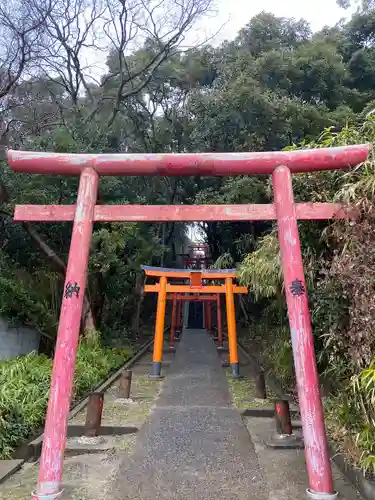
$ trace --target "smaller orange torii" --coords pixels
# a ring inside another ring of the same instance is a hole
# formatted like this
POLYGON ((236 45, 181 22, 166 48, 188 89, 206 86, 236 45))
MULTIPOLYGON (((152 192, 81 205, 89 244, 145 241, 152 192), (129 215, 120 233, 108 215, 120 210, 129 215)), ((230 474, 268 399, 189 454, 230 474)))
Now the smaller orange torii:
POLYGON ((223 337, 221 315, 221 311, 220 294, 204 294, 194 293, 193 295, 175 293, 167 294, 167 300, 173 300, 170 333, 170 348, 174 350, 176 337, 176 332, 181 332, 182 314, 182 302, 203 302, 204 310, 205 327, 209 333, 212 332, 212 302, 216 302, 217 308, 217 323, 218 335, 217 339, 218 343, 218 349, 223 349, 223 337))
MULTIPOLYGON (((220 301, 221 294, 225 294, 226 302, 228 337, 230 363, 233 378, 239 377, 239 368, 234 298, 234 294, 248 294, 248 287, 236 285, 237 274, 235 269, 205 269, 201 270, 183 269, 176 269, 146 266, 141 266, 147 276, 156 278, 156 284, 144 285, 144 291, 158 293, 152 369, 151 377, 160 377, 162 359, 166 303, 167 299, 173 300, 171 334, 172 346, 174 346, 174 337, 176 325, 176 311, 179 323, 182 309, 181 302, 198 300, 204 302, 216 300, 218 312, 219 347, 222 347, 222 335, 220 301)), ((211 316, 206 307, 206 328, 211 329, 211 316)))

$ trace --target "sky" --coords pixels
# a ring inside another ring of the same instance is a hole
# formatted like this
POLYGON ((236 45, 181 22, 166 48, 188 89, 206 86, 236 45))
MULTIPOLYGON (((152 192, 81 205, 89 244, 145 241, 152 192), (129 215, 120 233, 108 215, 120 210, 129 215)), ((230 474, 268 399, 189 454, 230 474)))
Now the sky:
POLYGON ((210 16, 210 19, 203 22, 204 30, 208 36, 211 36, 220 30, 220 32, 214 39, 214 45, 218 44, 226 39, 233 39, 241 28, 255 15, 261 12, 262 10, 273 13, 279 17, 293 17, 297 19, 303 18, 309 22, 313 31, 317 31, 326 25, 333 25, 338 22, 341 18, 350 16, 351 11, 342 9, 338 7, 335 0, 316 0, 312 1, 300 0, 260 0, 256 1, 242 0, 216 0, 216 15, 210 16))

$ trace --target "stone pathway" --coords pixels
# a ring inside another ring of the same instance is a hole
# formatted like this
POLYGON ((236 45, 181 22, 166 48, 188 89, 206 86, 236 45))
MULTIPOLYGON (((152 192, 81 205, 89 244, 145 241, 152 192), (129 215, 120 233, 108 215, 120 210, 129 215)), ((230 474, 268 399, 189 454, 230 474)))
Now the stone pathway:
POLYGON ((247 499, 268 500, 269 496, 266 481, 258 462, 253 443, 238 411, 232 407, 228 384, 214 344, 204 330, 186 330, 179 345, 177 353, 154 410, 138 435, 133 454, 124 458, 109 496, 110 500, 160 500, 218 500, 243 500, 247 499))

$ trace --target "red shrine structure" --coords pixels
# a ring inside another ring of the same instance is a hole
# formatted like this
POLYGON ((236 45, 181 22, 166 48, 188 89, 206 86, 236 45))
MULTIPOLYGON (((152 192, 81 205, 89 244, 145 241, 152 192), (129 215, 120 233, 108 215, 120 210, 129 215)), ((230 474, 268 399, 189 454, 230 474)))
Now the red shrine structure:
POLYGON ((331 203, 294 203, 291 175, 320 171, 353 167, 366 160, 371 145, 356 145, 343 147, 277 152, 167 154, 62 154, 8 150, 8 161, 13 171, 31 174, 80 176, 76 205, 16 205, 14 221, 73 221, 73 227, 56 346, 37 488, 32 498, 42 500, 53 500, 61 494, 64 453, 79 333, 93 224, 97 222, 230 221, 253 220, 276 220, 278 227, 281 263, 284 279, 304 440, 306 464, 309 482, 309 496, 316 499, 333 499, 337 496, 334 490, 315 355, 297 221, 303 219, 347 218, 349 214, 343 205, 331 203), (274 202, 270 204, 222 205, 160 205, 156 206, 134 205, 97 205, 99 176, 142 176, 146 175, 167 176, 230 176, 251 174, 272 176, 274 202))
POLYGON ((189 245, 188 250, 189 250, 187 254, 183 254, 184 260, 184 267, 186 268, 201 269, 208 268, 211 263, 212 265, 212 260, 209 245, 201 243, 189 245))
POLYGON ((141 266, 147 277, 152 277, 157 280, 156 284, 144 286, 144 292, 153 292, 158 294, 157 311, 154 342, 154 350, 151 377, 160 377, 161 369, 163 346, 164 325, 167 299, 171 298, 173 302, 170 336, 170 348, 174 349, 176 317, 177 311, 182 309, 177 304, 185 302, 202 302, 205 306, 205 326, 208 331, 212 331, 212 313, 211 304, 214 300, 217 304, 218 324, 219 333, 218 338, 218 346, 223 349, 223 338, 221 320, 220 295, 225 294, 226 302, 230 365, 232 369, 232 377, 239 378, 239 364, 237 346, 237 338, 235 312, 234 294, 247 293, 247 287, 236 285, 234 281, 237 277, 235 269, 215 270, 176 269, 160 268, 148 266, 141 266))

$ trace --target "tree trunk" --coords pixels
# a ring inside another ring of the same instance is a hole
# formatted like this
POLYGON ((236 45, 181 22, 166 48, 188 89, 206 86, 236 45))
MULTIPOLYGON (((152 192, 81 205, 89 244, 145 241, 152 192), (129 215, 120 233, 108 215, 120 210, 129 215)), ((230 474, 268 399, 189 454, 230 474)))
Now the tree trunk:
MULTIPOLYGON (((66 267, 64 263, 60 258, 51 248, 41 237, 34 228, 32 228, 30 224, 26 222, 22 223, 24 229, 39 248, 50 261, 61 275, 65 277, 66 271, 66 267)), ((91 305, 86 293, 85 294, 83 303, 82 320, 82 327, 84 334, 95 329, 95 323, 94 318, 92 312, 91 305)))
POLYGON ((105 284, 103 276, 100 271, 94 274, 91 278, 91 282, 93 285, 94 293, 90 297, 90 301, 92 312, 93 317, 95 318, 95 322, 99 329, 102 321, 102 317, 105 304, 106 296, 105 291, 105 284))
POLYGON ((139 334, 140 328, 140 318, 143 304, 144 300, 144 278, 140 272, 136 277, 135 292, 136 300, 137 300, 135 313, 133 317, 132 324, 132 330, 137 334, 139 334))
POLYGON ((245 318, 247 324, 250 324, 249 316, 246 310, 245 303, 244 299, 242 295, 239 295, 239 299, 240 307, 245 318))
POLYGON ((161 228, 162 234, 161 238, 162 242, 162 247, 163 245, 161 256, 160 266, 163 267, 164 265, 164 249, 165 237, 166 227, 166 223, 162 223, 162 230, 161 228))

